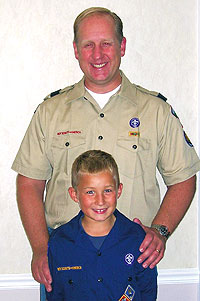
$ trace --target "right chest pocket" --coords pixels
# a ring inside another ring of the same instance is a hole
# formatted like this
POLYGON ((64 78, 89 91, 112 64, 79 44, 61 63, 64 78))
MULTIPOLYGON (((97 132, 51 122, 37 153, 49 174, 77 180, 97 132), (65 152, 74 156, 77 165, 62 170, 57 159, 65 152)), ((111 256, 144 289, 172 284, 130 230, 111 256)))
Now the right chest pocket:
POLYGON ((69 134, 62 136, 58 136, 53 138, 51 147, 52 157, 52 161, 53 159, 52 165, 55 170, 61 170, 65 172, 68 176, 71 172, 71 168, 72 164, 77 156, 78 156, 86 150, 86 145, 85 136, 81 133, 72 133, 74 134, 69 134))

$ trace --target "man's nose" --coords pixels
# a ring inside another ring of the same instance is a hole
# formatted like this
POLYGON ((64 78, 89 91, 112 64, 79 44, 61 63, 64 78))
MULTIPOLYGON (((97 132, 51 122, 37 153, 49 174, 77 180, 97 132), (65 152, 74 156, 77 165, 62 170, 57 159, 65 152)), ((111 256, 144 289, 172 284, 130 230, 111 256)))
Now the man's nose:
POLYGON ((95 45, 95 47, 93 49, 93 58, 96 60, 101 58, 102 56, 102 49, 100 45, 95 45))

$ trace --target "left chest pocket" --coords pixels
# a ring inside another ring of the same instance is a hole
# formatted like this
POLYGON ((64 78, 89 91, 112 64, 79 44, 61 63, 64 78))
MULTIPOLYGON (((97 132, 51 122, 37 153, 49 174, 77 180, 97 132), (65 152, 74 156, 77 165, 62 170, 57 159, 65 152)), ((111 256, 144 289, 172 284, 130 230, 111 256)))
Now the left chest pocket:
POLYGON ((117 141, 116 149, 116 153, 115 157, 118 164, 120 168, 120 172, 125 175, 131 178, 137 177, 142 175, 143 174, 145 169, 151 161, 152 156, 151 145, 149 140, 138 137, 130 137, 130 139, 124 138, 119 138, 117 141))

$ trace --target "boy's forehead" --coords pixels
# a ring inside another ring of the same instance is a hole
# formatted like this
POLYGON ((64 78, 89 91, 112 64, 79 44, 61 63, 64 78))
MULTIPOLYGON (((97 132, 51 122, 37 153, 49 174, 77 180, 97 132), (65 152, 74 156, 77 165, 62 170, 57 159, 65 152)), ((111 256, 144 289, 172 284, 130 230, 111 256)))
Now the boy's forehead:
POLYGON ((113 174, 109 169, 105 169, 103 170, 94 172, 84 171, 79 171, 78 174, 79 177, 86 177, 91 176, 89 177, 95 176, 93 177, 99 176, 105 174, 110 174, 113 178, 113 174))

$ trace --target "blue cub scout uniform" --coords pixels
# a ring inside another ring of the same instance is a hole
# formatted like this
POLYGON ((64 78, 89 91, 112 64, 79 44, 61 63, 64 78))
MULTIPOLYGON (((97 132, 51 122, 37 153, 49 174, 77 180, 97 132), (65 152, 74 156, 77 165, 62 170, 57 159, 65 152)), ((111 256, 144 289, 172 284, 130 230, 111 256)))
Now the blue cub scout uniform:
POLYGON ((127 218, 117 210, 115 212, 116 220, 114 225, 99 250, 95 248, 88 236, 85 232, 80 223, 80 219, 83 215, 82 211, 69 222, 56 229, 52 234, 49 241, 48 256, 50 270, 53 278, 52 288, 52 292, 47 293, 47 300, 62 301, 69 300, 80 301, 116 301, 120 300, 137 301, 155 301, 157 296, 157 269, 145 269, 136 261, 140 254, 139 247, 144 238, 145 234, 142 228, 127 218))

